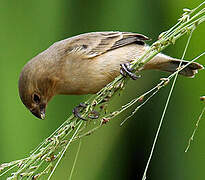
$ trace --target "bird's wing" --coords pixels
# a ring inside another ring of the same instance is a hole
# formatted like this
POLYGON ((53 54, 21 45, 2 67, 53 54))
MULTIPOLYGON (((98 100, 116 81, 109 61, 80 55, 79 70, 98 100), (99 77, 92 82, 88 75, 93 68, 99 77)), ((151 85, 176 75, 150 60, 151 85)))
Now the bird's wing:
POLYGON ((149 38, 141 34, 126 32, 114 32, 110 31, 112 32, 98 32, 88 33, 76 36, 73 37, 59 42, 64 43, 64 47, 65 51, 67 54, 71 54, 75 56, 79 56, 82 58, 92 58, 100 55, 108 51, 130 44, 134 43, 143 45, 145 44, 144 42, 145 40, 149 40, 149 38))

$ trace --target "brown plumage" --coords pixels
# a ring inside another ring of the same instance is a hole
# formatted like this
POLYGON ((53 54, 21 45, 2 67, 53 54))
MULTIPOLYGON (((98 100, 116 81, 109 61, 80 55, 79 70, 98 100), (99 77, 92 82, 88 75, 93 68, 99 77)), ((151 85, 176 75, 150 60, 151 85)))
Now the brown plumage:
MULTIPOLYGON (((80 35, 63 40, 55 43, 47 49, 29 61, 24 67, 20 75, 19 82, 19 91, 20 97, 25 106, 37 117, 43 119, 45 116, 45 109, 50 99, 57 94, 92 94, 97 92, 120 74, 120 64, 127 63, 140 57, 148 47, 144 41, 149 39, 147 37, 141 34, 125 32, 94 32, 80 35)), ((144 65, 143 69, 156 69, 171 72, 175 72, 180 62, 180 60, 161 54, 159 54, 150 61, 144 65)), ((202 69, 204 67, 197 63, 192 63, 179 73, 185 76, 193 77, 198 69, 202 69)), ((182 65, 186 64, 188 62, 183 60, 182 65)))

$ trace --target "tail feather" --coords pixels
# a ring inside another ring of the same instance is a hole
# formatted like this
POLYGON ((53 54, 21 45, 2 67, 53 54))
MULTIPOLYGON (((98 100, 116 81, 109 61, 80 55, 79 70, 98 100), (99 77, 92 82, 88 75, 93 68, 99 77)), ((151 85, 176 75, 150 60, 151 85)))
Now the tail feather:
MULTIPOLYGON (((170 72, 175 72, 179 66, 182 61, 181 66, 185 66, 185 65, 190 62, 188 61, 176 59, 162 54, 160 54, 158 55, 146 64, 145 63, 144 69, 155 69, 170 72)), ((194 62, 193 62, 190 64, 178 73, 181 75, 189 77, 194 77, 197 72, 201 69, 205 69, 204 68, 201 64, 194 62)))
MULTIPOLYGON (((183 75, 189 77, 194 77, 197 72, 198 74, 198 70, 203 69, 203 66, 201 64, 194 62, 190 64, 179 72, 180 75, 183 75)), ((175 70, 179 67, 181 60, 171 60, 170 63, 171 64, 174 66, 173 69, 174 70, 169 72, 172 72, 177 71, 175 70)), ((189 64, 189 61, 182 61, 181 66, 185 66, 188 62, 189 64)))

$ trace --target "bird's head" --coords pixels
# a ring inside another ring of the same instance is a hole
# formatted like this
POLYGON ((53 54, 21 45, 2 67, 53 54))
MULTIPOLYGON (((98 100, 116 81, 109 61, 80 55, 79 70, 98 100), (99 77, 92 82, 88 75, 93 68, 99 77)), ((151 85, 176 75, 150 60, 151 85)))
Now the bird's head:
MULTIPOLYGON (((27 99, 25 99, 21 98, 21 99, 24 104, 30 111, 30 112, 38 118, 40 119, 44 119, 45 117, 45 112, 47 104, 46 100, 44 100, 44 97, 40 94, 42 93, 37 93, 35 90, 33 93, 29 93, 27 97, 27 99)), ((21 95, 20 97, 22 97, 21 95)))
POLYGON ((48 75, 40 72, 39 68, 36 69, 39 71, 34 70, 32 63, 28 62, 24 67, 20 75, 18 86, 19 90, 19 93, 21 100, 25 106, 29 109, 31 113, 40 119, 44 119, 45 117, 45 113, 47 105, 49 101, 55 94, 55 84, 53 80, 50 79, 48 75))

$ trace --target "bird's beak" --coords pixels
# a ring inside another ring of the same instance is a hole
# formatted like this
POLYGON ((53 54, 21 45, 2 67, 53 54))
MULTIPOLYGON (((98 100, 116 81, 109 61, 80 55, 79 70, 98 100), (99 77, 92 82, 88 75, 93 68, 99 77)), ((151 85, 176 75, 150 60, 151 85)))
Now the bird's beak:
POLYGON ((31 112, 33 115, 40 119, 45 119, 45 106, 43 109, 41 106, 40 110, 38 109, 32 109, 31 112))
POLYGON ((41 111, 40 114, 41 119, 45 119, 45 110, 43 111, 41 111))

